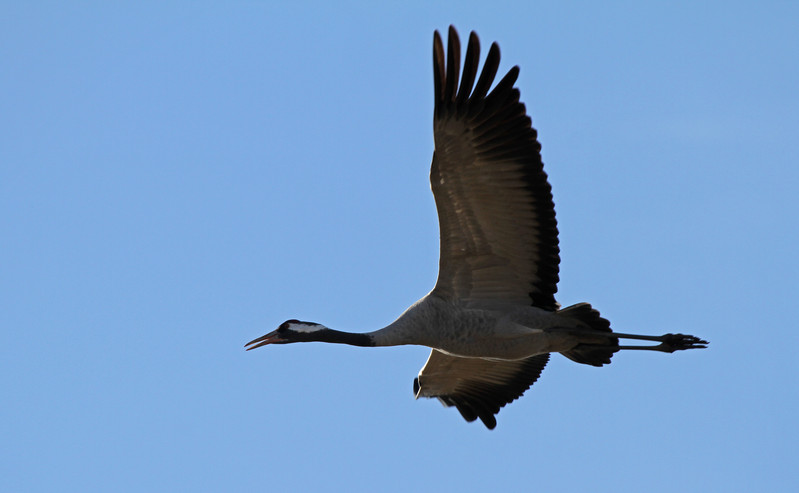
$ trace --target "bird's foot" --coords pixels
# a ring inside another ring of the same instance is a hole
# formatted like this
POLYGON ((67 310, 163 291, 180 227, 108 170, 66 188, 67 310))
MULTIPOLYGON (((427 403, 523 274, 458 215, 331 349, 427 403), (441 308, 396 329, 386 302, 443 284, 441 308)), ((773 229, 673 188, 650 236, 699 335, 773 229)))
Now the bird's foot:
POLYGON ((680 334, 665 334, 662 338, 662 343, 656 347, 657 349, 664 352, 672 353, 679 350, 682 350, 698 348, 706 348, 709 343, 695 336, 680 334))

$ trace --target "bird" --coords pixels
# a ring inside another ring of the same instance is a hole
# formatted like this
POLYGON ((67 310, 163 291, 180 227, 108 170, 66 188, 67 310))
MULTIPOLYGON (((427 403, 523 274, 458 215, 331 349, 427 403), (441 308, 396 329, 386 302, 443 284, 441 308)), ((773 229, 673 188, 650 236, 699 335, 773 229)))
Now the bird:
POLYGON ((538 378, 554 352, 578 363, 599 367, 610 363, 613 355, 620 350, 647 350, 669 353, 708 346, 708 342, 695 336, 671 333, 657 336, 612 332, 609 321, 587 302, 562 308, 555 298, 559 276, 560 250, 552 191, 541 158, 541 146, 516 84, 520 67, 514 66, 494 85, 501 55, 497 42, 492 43, 480 72, 480 41, 475 31, 470 33, 461 70, 461 43, 454 25, 449 27, 446 57, 440 32, 433 32, 434 103, 433 124, 435 141, 430 177, 440 228, 439 273, 434 288, 387 326, 368 333, 338 331, 317 323, 290 319, 271 332, 244 345, 249 350, 272 344, 320 342, 366 347, 420 345, 432 348, 429 358, 413 382, 414 397, 437 398, 445 407, 455 407, 468 423, 479 419, 489 429, 495 429, 500 409, 520 397, 538 378), (651 341, 658 344, 621 345, 620 339, 651 341))

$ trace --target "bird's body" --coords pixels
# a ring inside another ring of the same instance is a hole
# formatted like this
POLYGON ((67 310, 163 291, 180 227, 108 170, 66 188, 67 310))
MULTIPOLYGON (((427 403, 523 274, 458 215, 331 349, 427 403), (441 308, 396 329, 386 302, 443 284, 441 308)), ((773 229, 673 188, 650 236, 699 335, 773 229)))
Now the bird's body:
POLYGON ((515 360, 546 353, 567 351, 577 340, 564 329, 576 329, 576 322, 553 312, 530 306, 515 306, 498 303, 463 303, 446 301, 433 294, 429 294, 410 307, 392 324, 370 334, 376 346, 390 346, 408 344, 424 345, 453 356, 515 360))
POLYGON ((471 32, 461 75, 460 42, 454 27, 450 27, 447 57, 438 31, 434 38, 434 67, 435 99, 434 122, 435 150, 429 178, 438 211, 440 230, 440 256, 438 280, 433 290, 384 328, 368 333, 340 332, 315 323, 288 320, 276 330, 247 344, 249 350, 268 344, 316 341, 364 346, 422 345, 433 348, 429 360, 413 383, 416 397, 435 397, 448 406, 455 406, 469 422, 479 418, 488 428, 494 428, 499 408, 519 397, 537 379, 552 353, 559 353, 579 363, 598 366, 610 363, 613 354, 622 349, 642 349, 666 352, 703 347, 708 343, 696 337, 678 334, 651 336, 611 332, 610 323, 586 302, 561 309, 554 296, 557 289, 559 262, 558 232, 551 191, 540 155, 540 144, 514 84, 519 72, 515 66, 491 89, 499 64, 499 48, 493 43, 478 78, 479 38, 471 32), (660 342, 653 346, 619 346, 619 338, 660 342))

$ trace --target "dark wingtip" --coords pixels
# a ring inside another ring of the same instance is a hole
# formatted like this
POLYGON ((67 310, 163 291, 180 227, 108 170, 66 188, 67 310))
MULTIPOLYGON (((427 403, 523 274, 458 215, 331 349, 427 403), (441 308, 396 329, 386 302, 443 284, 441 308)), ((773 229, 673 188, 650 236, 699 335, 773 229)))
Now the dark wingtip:
POLYGON ((499 59, 501 56, 500 48, 498 42, 494 41, 491 45, 489 50, 489 54, 493 52, 495 57, 499 59))
POLYGON ((437 29, 434 33, 433 54, 434 89, 434 95, 435 113, 442 111, 442 106, 444 87, 446 76, 446 63, 443 42, 440 34, 437 29))
POLYGON ((488 54, 484 63, 482 72, 479 77, 476 85, 472 93, 472 98, 477 99, 481 99, 485 97, 492 84, 497 72, 499 66, 500 56, 499 48, 498 44, 495 42, 491 44, 488 54))
POLYGON ((446 70, 443 99, 446 104, 451 103, 455 98, 458 86, 458 82, 460 74, 460 64, 461 52, 459 36, 454 26, 450 26, 448 34, 448 40, 446 54, 446 70))
POLYGON ((483 415, 479 416, 484 425, 490 430, 496 429, 495 428, 497 424, 497 423, 496 419, 494 415, 488 414, 490 415, 483 415))
POLYGON ((470 34, 465 55, 463 62, 463 69, 460 87, 457 94, 457 102, 459 106, 466 102, 470 97, 478 70, 480 50, 479 39, 473 30, 470 34))

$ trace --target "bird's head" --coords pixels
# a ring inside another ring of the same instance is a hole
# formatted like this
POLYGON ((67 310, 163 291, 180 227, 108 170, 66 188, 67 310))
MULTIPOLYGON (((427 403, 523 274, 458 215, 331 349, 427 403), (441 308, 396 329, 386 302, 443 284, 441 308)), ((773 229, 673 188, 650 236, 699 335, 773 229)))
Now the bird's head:
POLYGON ((317 340, 318 335, 324 331, 329 331, 326 327, 318 323, 300 321, 295 319, 291 319, 283 323, 275 330, 246 344, 246 351, 270 344, 284 344, 298 342, 308 342, 317 340))

